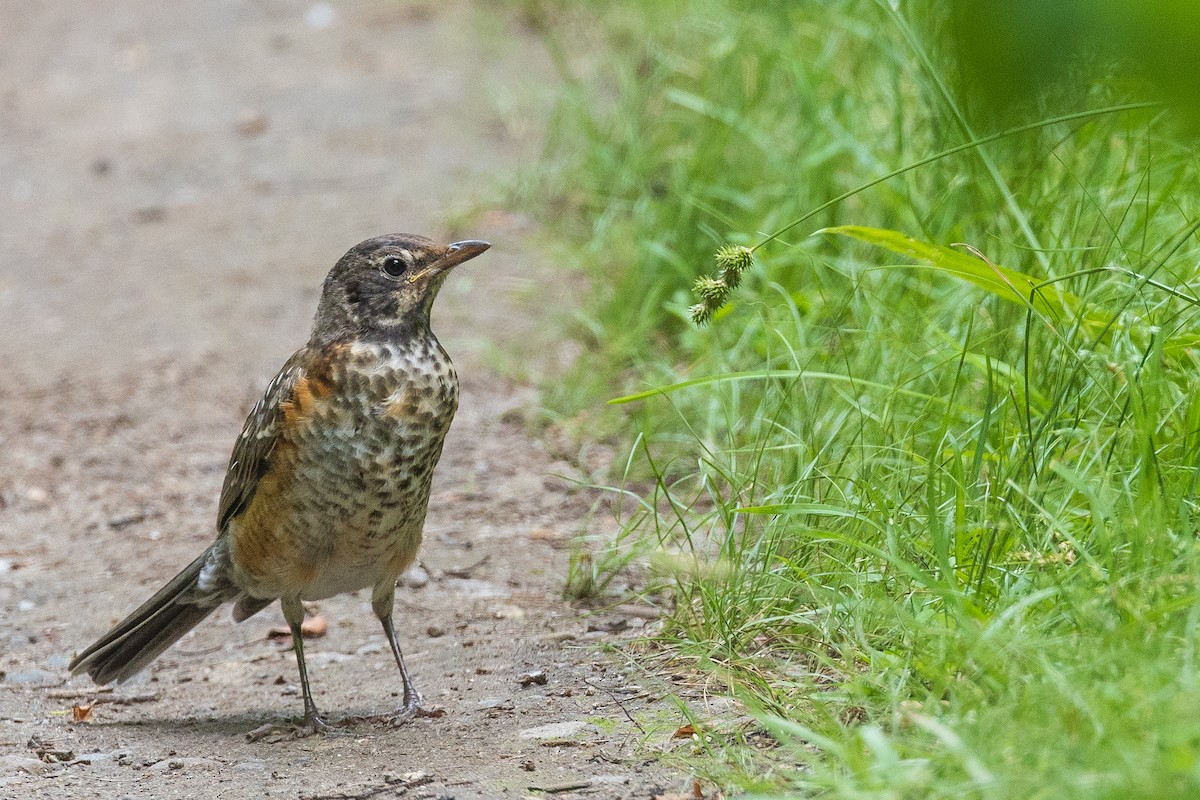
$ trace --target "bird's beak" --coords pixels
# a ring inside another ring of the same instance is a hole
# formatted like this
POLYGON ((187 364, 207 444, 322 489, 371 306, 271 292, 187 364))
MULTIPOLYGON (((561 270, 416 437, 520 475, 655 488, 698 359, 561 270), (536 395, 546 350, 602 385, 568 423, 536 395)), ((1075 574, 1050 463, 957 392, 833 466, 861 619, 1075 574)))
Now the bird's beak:
POLYGON ((422 270, 408 279, 410 283, 419 281, 427 277, 439 275, 464 262, 481 254, 490 248, 490 243, 479 240, 465 240, 449 244, 442 258, 422 270))
POLYGON ((448 268, 462 263, 481 254, 490 248, 490 243, 479 240, 464 240, 448 245, 446 254, 439 263, 439 267, 448 268))

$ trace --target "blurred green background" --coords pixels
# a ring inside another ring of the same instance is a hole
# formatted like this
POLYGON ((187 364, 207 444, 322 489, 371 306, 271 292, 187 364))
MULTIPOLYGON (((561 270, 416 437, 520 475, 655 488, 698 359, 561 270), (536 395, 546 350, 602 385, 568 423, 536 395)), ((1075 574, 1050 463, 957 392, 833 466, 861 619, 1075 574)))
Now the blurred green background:
POLYGON ((1195 65, 1200 46, 1200 5, 1182 0, 956 0, 949 4, 952 22, 949 39, 962 71, 960 86, 979 114, 1026 115, 1052 92, 1083 100, 1093 85, 1105 83, 1124 84, 1124 89, 1176 104, 1193 125, 1200 106, 1200 72, 1195 65))

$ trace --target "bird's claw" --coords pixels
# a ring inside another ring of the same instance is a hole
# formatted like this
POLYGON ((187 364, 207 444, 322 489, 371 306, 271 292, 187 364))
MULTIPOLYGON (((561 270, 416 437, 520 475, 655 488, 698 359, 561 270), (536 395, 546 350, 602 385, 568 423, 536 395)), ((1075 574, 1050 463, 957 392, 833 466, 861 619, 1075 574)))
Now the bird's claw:
POLYGON ((247 733, 245 738, 249 742, 265 741, 269 743, 277 743, 283 741, 300 739, 315 735, 326 735, 331 731, 331 727, 318 716, 314 714, 308 714, 297 723, 281 727, 272 723, 265 724, 247 733))
POLYGON ((411 703, 407 703, 391 714, 385 716, 385 720, 393 727, 399 727, 416 718, 438 718, 446 715, 446 710, 441 706, 434 704, 424 705, 418 700, 411 703))
POLYGON ((442 706, 433 704, 426 706, 419 699, 406 703, 393 712, 348 718, 344 724, 359 722, 374 723, 381 723, 393 727, 399 727, 417 718, 438 718, 446 715, 446 711, 442 706))

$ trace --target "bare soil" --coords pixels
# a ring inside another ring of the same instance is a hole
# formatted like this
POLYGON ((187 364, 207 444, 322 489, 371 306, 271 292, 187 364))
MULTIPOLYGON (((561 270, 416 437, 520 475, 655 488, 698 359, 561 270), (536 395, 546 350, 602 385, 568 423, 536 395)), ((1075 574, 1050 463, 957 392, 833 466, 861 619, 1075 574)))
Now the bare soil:
POLYGON ((528 432, 537 394, 512 376, 512 365, 554 365, 560 357, 539 310, 562 305, 568 280, 526 245, 536 226, 490 201, 495 183, 535 153, 554 78, 539 44, 516 17, 472 5, 336 2, 109 3, 0 3, 0 620, 0 797, 639 797, 691 790, 689 779, 650 760, 684 720, 661 694, 603 647, 645 624, 637 613, 584 615, 560 598, 568 547, 596 498, 562 478, 578 471, 528 432), (447 713, 393 729, 351 718, 389 711, 399 703, 400 679, 365 593, 336 597, 310 609, 328 622, 328 634, 305 641, 317 704, 341 729, 323 738, 249 742, 246 732, 299 714, 298 676, 289 641, 268 636, 283 620, 275 607, 238 626, 219 611, 135 680, 109 693, 65 672, 69 657, 146 598, 212 540, 216 502, 228 454, 245 414, 279 364, 304 341, 323 275, 343 252, 364 237, 396 231, 492 240, 494 249, 456 274, 439 299, 433 323, 463 376, 464 397, 437 474, 420 571, 399 592, 396 619, 418 689, 447 713))

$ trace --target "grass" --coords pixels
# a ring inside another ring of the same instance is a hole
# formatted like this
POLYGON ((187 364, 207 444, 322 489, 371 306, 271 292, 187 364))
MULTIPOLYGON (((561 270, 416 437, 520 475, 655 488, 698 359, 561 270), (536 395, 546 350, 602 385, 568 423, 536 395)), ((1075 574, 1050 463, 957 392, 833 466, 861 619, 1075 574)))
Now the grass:
POLYGON ((575 370, 546 399, 564 414, 596 415, 606 399, 639 393, 608 412, 628 433, 621 535, 576 558, 575 592, 602 592, 633 563, 647 593, 668 587, 675 609, 657 638, 658 657, 717 676, 752 707, 781 744, 764 755, 735 740, 714 744, 704 769, 729 789, 830 798, 1200 797, 1200 552, 1196 541, 1200 408, 1196 353, 1196 153, 1161 110, 1122 110, 1124 83, 1095 81, 1083 95, 1041 97, 1036 117, 1011 123, 1013 134, 994 138, 956 85, 934 4, 748 4, 700 1, 608 4, 601 18, 587 5, 547 2, 530 7, 568 78, 542 167, 524 200, 577 250, 596 287, 574 330, 586 348, 575 370), (754 248, 754 261, 702 328, 688 321, 692 287, 724 243, 754 248))

